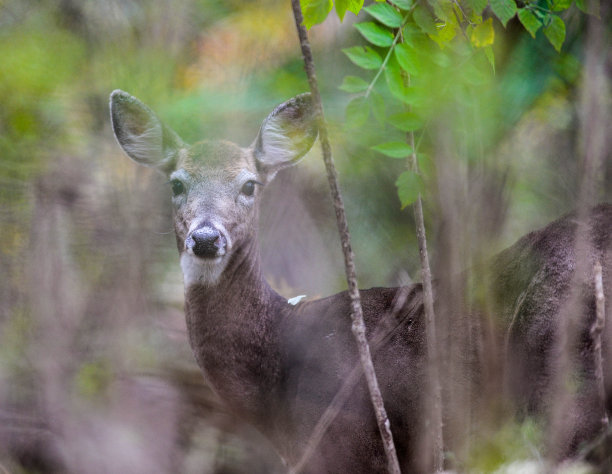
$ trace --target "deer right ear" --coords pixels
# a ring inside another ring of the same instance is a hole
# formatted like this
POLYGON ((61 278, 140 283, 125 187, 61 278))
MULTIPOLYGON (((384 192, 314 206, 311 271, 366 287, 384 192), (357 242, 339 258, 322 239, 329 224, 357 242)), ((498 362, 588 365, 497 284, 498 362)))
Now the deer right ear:
POLYGON ((178 151, 183 143, 176 133, 164 125, 150 108, 136 98, 121 90, 114 90, 110 96, 110 103, 111 121, 114 134, 119 144, 129 157, 140 164, 154 167, 167 174, 174 168, 178 151))
POLYGON ((317 137, 318 131, 317 119, 310 93, 305 93, 291 99, 278 106, 264 121, 254 144, 254 153, 259 168, 273 176, 279 169, 297 162, 301 158, 309 151, 317 137))

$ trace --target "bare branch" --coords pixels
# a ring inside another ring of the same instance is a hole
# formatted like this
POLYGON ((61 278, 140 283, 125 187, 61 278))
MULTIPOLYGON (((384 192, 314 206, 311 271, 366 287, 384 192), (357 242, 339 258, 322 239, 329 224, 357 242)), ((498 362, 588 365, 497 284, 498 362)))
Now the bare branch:
POLYGON ((310 45, 304 24, 299 0, 292 0, 293 11, 306 71, 312 95, 313 103, 319 119, 319 135, 330 188, 334 205, 339 233, 341 238, 345 264, 345 268, 352 311, 352 330, 357 343, 361 361, 388 462, 388 469, 390 473, 400 473, 396 450, 394 445, 389 422, 376 376, 366 336, 365 327, 356 276, 354 258, 350 242, 350 237, 336 171, 334 165, 318 87, 310 45))

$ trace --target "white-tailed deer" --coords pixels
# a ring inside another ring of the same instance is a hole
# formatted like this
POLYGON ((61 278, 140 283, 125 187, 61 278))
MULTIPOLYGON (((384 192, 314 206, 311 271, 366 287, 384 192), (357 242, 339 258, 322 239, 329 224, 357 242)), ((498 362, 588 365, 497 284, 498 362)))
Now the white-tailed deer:
MULTIPOLYGON (((112 125, 116 138, 127 155, 140 164, 155 167, 170 179, 176 237, 185 286, 185 311, 190 342, 202 372, 229 408, 263 432, 290 466, 299 461, 314 426, 357 363, 357 351, 350 330, 350 302, 346 291, 324 299, 290 304, 273 290, 262 277, 257 235, 258 208, 262 191, 281 169, 296 162, 310 149, 318 134, 310 95, 300 95, 280 105, 265 119, 253 144, 246 149, 226 141, 210 140, 187 145, 145 105, 126 92, 113 91, 110 101, 112 125)), ((571 215, 526 236, 494 259, 489 268, 492 294, 499 317, 498 327, 507 334, 510 370, 517 397, 528 410, 537 413, 548 404, 554 344, 558 313, 567 299, 575 261, 573 248, 576 225, 571 215)), ((360 292, 369 338, 375 337, 374 361, 400 460, 404 472, 414 472, 423 466, 418 440, 424 428, 426 349, 421 285, 400 288, 376 288, 360 292), (384 337, 378 337, 382 324, 384 337)), ((386 461, 364 381, 357 384, 305 467, 304 472, 369 473, 386 471, 386 461)), ((588 330, 594 317, 594 291, 587 283, 582 290, 584 321, 580 328, 581 381, 582 385, 570 450, 598 431, 604 401, 593 390, 594 366, 589 350, 591 342, 588 330)), ((603 263, 607 301, 611 301, 612 259, 612 206, 602 205, 594 209, 589 222, 592 247, 588 259, 603 263)), ((607 409, 612 400, 608 390, 607 409)))

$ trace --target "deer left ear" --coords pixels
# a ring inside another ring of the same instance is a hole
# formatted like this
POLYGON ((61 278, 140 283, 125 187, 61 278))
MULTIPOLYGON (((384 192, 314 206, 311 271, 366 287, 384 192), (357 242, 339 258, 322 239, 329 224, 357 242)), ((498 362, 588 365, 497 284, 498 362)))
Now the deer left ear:
POLYGON ((280 169, 295 163, 309 151, 317 137, 318 131, 317 119, 310 93, 305 93, 291 99, 278 106, 264 121, 254 144, 254 153, 258 167, 272 176, 280 169))

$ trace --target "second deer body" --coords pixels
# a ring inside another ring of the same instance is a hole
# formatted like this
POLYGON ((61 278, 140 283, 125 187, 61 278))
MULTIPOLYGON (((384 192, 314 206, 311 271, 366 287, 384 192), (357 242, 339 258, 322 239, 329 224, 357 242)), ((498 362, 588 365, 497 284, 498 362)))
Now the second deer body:
MULTIPOLYGON (((198 363, 209 382, 229 408, 263 432, 291 467, 300 459, 317 421, 358 363, 357 350, 350 331, 350 299, 345 292, 326 298, 292 305, 274 291, 263 279, 257 237, 258 209, 261 193, 278 171, 300 159, 310 149, 318 134, 309 95, 301 95, 277 107, 265 120, 255 141, 247 149, 225 141, 205 141, 188 146, 148 108, 129 94, 117 90, 111 96, 111 115, 114 133, 125 152, 138 163, 155 167, 168 176, 172 188, 176 237, 185 286, 185 311, 190 342, 198 363)), ((527 236, 494 259, 489 267, 500 332, 509 331, 507 353, 512 392, 527 413, 543 413, 550 395, 551 372, 558 315, 567 298, 575 264, 574 249, 575 222, 569 216, 527 236)), ((428 464, 419 448, 425 421, 426 346, 421 287, 417 284, 409 287, 362 290, 361 294, 368 335, 375 345, 374 361, 402 467, 407 473, 422 470, 428 464)), ((365 384, 358 383, 304 468, 304 472, 369 473, 386 471, 386 460, 365 384)), ((578 393, 567 446, 568 453, 597 433, 600 413, 606 409, 592 391, 593 362, 588 355, 588 330, 593 317, 593 296, 586 285, 581 306, 580 344, 575 348, 584 384, 578 393)), ((592 245, 588 258, 603 263, 606 299, 611 301, 612 205, 595 208, 589 222, 592 245)), ((607 391, 607 410, 612 408, 612 396, 607 391)))

